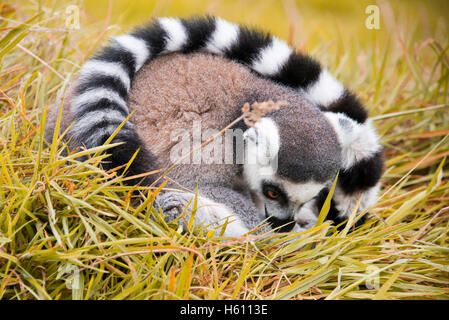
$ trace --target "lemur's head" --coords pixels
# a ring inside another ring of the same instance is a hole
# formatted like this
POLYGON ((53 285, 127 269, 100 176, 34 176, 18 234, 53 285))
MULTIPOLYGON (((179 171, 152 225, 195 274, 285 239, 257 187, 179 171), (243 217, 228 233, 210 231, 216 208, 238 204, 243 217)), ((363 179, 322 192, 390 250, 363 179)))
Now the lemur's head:
POLYGON ((256 123, 254 128, 250 128, 244 133, 247 155, 243 172, 255 202, 262 214, 276 224, 281 225, 293 219, 295 215, 305 203, 316 197, 321 190, 332 183, 342 163, 341 148, 335 131, 323 113, 316 108, 291 108, 287 106, 269 114, 256 123))

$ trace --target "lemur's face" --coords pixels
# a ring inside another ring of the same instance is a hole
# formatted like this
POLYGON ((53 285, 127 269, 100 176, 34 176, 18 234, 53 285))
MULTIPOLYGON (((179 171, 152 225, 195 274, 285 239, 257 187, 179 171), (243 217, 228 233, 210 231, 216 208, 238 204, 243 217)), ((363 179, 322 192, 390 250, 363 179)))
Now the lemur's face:
MULTIPOLYGON (((258 197, 263 201, 263 208, 259 208, 263 211, 265 218, 269 218, 269 222, 275 227, 283 225, 291 221, 295 218, 298 218, 297 214, 305 204, 314 198, 327 185, 324 183, 309 182, 301 183, 294 183, 281 179, 277 179, 273 180, 263 180, 260 184, 260 188, 261 192, 258 192, 258 197)), ((304 221, 309 217, 300 217, 304 221)), ((289 224, 286 230, 288 230, 288 227, 293 227, 293 224, 289 224)))
MULTIPOLYGON (((310 181, 302 182, 293 182, 279 176, 273 171, 271 175, 266 167, 255 165, 245 165, 245 173, 246 179, 250 186, 251 192, 262 218, 269 218, 269 222, 275 227, 283 225, 293 220, 304 204, 316 197, 321 190, 329 185, 333 181, 319 182, 310 181)), ((293 227, 293 224, 289 224, 288 227, 293 227)))
POLYGON ((317 196, 322 189, 329 186, 335 177, 341 162, 341 150, 334 132, 327 121, 316 120, 318 122, 292 126, 285 120, 281 123, 275 118, 266 117, 256 124, 256 128, 250 128, 245 133, 246 147, 246 159, 243 172, 255 202, 262 216, 270 219, 274 226, 281 225, 289 221, 293 220, 303 205, 317 196))

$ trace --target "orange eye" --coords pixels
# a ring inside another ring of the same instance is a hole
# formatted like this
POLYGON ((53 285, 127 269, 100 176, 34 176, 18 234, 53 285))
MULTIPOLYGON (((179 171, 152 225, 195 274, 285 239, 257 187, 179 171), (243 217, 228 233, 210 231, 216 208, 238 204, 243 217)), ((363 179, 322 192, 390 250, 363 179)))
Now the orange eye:
POLYGON ((270 191, 267 191, 267 196, 272 199, 278 199, 280 195, 278 192, 272 190, 268 190, 270 191))

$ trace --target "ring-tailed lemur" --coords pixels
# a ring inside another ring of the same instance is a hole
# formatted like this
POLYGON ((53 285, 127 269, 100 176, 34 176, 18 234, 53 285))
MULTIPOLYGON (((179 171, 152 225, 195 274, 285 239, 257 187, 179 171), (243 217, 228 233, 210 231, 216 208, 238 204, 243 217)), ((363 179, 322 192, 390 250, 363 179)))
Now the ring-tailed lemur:
MULTIPOLYGON (((269 156, 266 163, 200 164, 179 164, 169 174, 172 179, 194 191, 198 182, 198 206, 194 222, 213 228, 223 223, 225 218, 232 216, 232 222, 228 224, 225 235, 242 235, 267 218, 274 228, 293 221, 285 230, 302 231, 313 226, 333 180, 339 171, 339 177, 328 217, 339 223, 347 219, 361 197, 360 211, 375 203, 383 164, 381 146, 364 109, 358 99, 317 62, 308 56, 294 51, 283 41, 269 34, 228 22, 220 18, 202 17, 190 19, 159 18, 131 33, 113 38, 109 45, 83 65, 65 103, 62 131, 74 120, 68 135, 72 148, 83 145, 89 148, 101 145, 129 115, 131 111, 135 112, 111 142, 124 142, 108 151, 111 155, 103 165, 107 169, 123 166, 139 150, 126 174, 131 176, 170 165, 169 160, 171 131, 182 126, 191 127, 192 121, 199 120, 204 129, 222 129, 240 115, 242 105, 246 102, 273 100, 286 100, 287 105, 266 115, 251 128, 240 122, 236 127, 242 129, 247 153, 266 152, 269 156)), ((194 196, 192 192, 163 192, 155 201, 170 219, 176 218, 194 196)), ((47 138, 53 133, 57 110, 53 110, 46 128, 47 138)), ((140 182, 148 185, 155 182, 153 175, 140 182)), ((233 160, 238 157, 234 149, 233 160)))

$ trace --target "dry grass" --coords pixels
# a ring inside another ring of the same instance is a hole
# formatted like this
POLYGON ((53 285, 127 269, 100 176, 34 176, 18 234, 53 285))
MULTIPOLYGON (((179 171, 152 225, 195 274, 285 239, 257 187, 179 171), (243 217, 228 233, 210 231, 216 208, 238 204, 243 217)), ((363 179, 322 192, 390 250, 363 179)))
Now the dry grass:
MULTIPOLYGON (((306 44, 294 35, 288 37, 300 50, 305 47, 362 97, 369 109, 386 150, 386 166, 381 199, 370 211, 368 222, 354 232, 338 231, 326 222, 309 231, 305 236, 288 244, 282 244, 282 239, 272 238, 270 242, 255 236, 226 240, 202 230, 193 230, 181 235, 175 225, 167 225, 151 207, 157 189, 137 202, 115 173, 102 171, 97 162, 105 157, 98 149, 63 156, 64 147, 59 136, 51 141, 43 141, 45 111, 63 92, 70 78, 80 65, 106 37, 119 32, 112 14, 100 23, 86 23, 80 32, 64 30, 64 4, 21 2, 12 5, 0 5, 0 60, 0 261, 0 298, 5 299, 413 299, 449 299, 449 178, 446 158, 449 153, 448 107, 449 67, 447 28, 440 26, 435 12, 427 8, 430 18, 409 24, 395 20, 392 16, 401 15, 385 2, 381 2, 385 21, 384 30, 363 46, 347 40, 347 36, 336 31, 335 41, 317 41, 315 28, 301 38, 311 40, 306 44), (428 26, 426 35, 421 35, 420 24, 428 20, 437 22, 428 26), (82 164, 75 159, 82 154, 90 154, 90 159, 82 164), (154 213, 156 222, 148 217, 154 213)), ((266 17, 261 8, 252 12, 252 17, 266 17)), ((202 1, 210 7, 219 6, 220 1, 202 1)), ((293 11, 288 9, 290 22, 297 21, 293 11)), ((311 8, 311 12, 323 4, 317 0, 311 8)), ((167 13, 155 6, 153 14, 167 13)), ((215 9, 217 14, 227 16, 223 9, 215 9)), ((322 28, 332 29, 334 25, 330 22, 322 28)), ((293 1, 283 1, 287 8, 293 1)))

